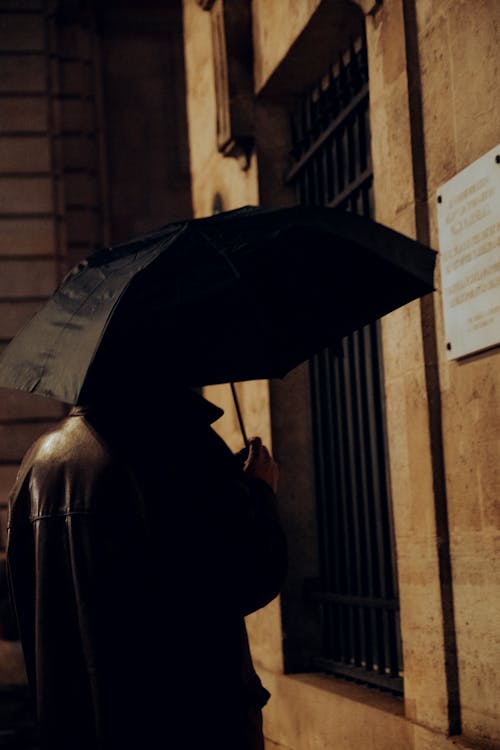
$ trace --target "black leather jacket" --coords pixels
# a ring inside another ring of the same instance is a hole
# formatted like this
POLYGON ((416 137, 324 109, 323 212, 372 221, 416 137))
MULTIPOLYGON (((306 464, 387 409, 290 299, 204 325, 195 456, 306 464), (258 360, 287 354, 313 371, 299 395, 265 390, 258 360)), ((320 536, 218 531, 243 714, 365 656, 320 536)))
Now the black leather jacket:
POLYGON ((263 747, 257 714, 269 696, 253 671, 242 617, 268 603, 280 590, 286 567, 286 545, 276 512, 274 494, 264 482, 246 478, 232 453, 209 425, 215 415, 197 400, 170 417, 168 411, 131 415, 126 407, 110 414, 77 408, 58 426, 35 443, 25 457, 11 496, 8 539, 8 569, 29 681, 35 695, 42 748, 73 750, 100 748, 254 748, 263 747))

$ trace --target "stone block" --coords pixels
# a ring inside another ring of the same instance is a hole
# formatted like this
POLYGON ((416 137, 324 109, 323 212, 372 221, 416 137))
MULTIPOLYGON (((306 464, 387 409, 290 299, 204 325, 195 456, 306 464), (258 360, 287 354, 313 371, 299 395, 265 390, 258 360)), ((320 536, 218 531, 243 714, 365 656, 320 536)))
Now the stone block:
POLYGON ((18 469, 18 463, 10 465, 0 465, 0 507, 6 507, 8 502, 8 498, 11 490, 15 482, 18 469))
POLYGON ((97 168, 97 143, 95 139, 84 134, 80 135, 73 135, 63 134, 60 139, 58 145, 58 149, 60 149, 61 158, 66 168, 93 169, 97 168))
POLYGON ((252 656, 256 665, 264 665, 268 669, 277 673, 283 672, 283 658, 281 624, 281 610, 279 598, 275 598, 272 602, 248 616, 246 620, 249 640, 252 656))
POLYGON ((48 127, 48 99, 44 97, 36 97, 10 98, 6 97, 2 99, 2 105, 0 113, 0 132, 46 131, 48 127))
POLYGON ((80 242, 68 246, 65 258, 65 268, 68 270, 77 265, 81 261, 95 251, 100 244, 96 244, 89 242, 80 242))
POLYGON ((9 136, 0 139, 0 173, 49 172, 51 168, 50 149, 50 144, 48 136, 34 137, 21 137, 9 136))
POLYGON ((39 309, 43 303, 41 302, 4 302, 0 301, 0 340, 10 340, 21 328, 39 309))
POLYGON ((432 134, 426 150, 427 180, 431 201, 438 186, 456 173, 457 156, 456 151, 456 121, 454 109, 454 92, 453 67, 449 63, 450 40, 448 18, 442 13, 437 13, 433 20, 425 26, 420 35, 420 58, 422 82, 422 95, 423 115, 426 131, 432 134))
POLYGON ((0 299, 4 300, 23 298, 46 297, 51 295, 57 284, 57 266, 55 260, 20 260, 14 259, 4 260, 0 258, 0 299))
POLYGON ((2 74, 0 77, 0 91, 5 92, 27 93, 36 92, 45 92, 47 89, 47 82, 46 65, 44 57, 40 56, 27 57, 11 56, 2 57, 2 74))
POLYGON ((0 20, 0 49, 12 51, 44 51, 45 47, 45 19, 43 14, 17 14, 2 13, 0 20))
POLYGON ((0 424, 0 455, 3 461, 11 463, 20 462, 28 449, 37 438, 49 429, 52 423, 46 422, 36 422, 28 423, 6 424, 0 424))
POLYGON ((410 153, 410 125, 409 121, 407 84, 405 76, 400 76, 378 96, 376 91, 370 95, 370 113, 373 167, 374 171, 375 204, 376 218, 382 223, 396 228, 398 215, 406 210, 414 202, 412 172, 410 153))
POLYGON ((92 130, 95 126, 95 115, 94 106, 92 102, 88 100, 79 100, 68 99, 61 102, 60 115, 60 126, 62 131, 87 131, 92 130))
POLYGON ((6 255, 10 256, 21 255, 35 256, 40 255, 50 255, 55 253, 55 226, 52 218, 39 218, 23 217, 15 218, 0 216, 0 255, 6 255))
POLYGON ((64 183, 65 200, 67 205, 75 205, 96 206, 99 202, 99 186, 97 178, 95 175, 84 173, 70 173, 65 176, 64 183))
POLYGON ((28 214, 49 213, 53 212, 52 178, 48 177, 33 177, 27 178, 7 177, 0 177, 0 213, 8 213, 13 214, 26 213, 28 214))
POLYGON ((260 670, 263 683, 271 692, 271 699, 264 709, 264 731, 267 741, 292 750, 321 750, 337 748, 344 750, 382 750, 411 750, 412 727, 404 721, 402 701, 329 676, 309 674, 287 676, 260 670))
POLYGON ((385 383, 388 388, 393 378, 398 378, 422 367, 423 351, 422 338, 420 328, 420 302, 416 300, 384 317, 381 322, 383 349, 385 383))
POLYGON ((78 57, 82 59, 90 59, 92 52, 92 36, 88 30, 77 24, 69 24, 59 29, 58 44, 58 51, 61 57, 68 57, 73 58, 78 57))
POLYGON ((480 455, 480 460, 477 470, 477 479, 479 488, 480 508, 484 527, 494 532, 500 532, 500 437, 489 441, 485 441, 481 444, 480 455))
POLYGON ((93 83, 92 79, 93 73, 93 66, 82 60, 72 61, 64 61, 60 62, 58 69, 59 74, 58 79, 58 93, 76 95, 84 97, 93 93, 93 83))
POLYGON ((495 0, 479 0, 474 3, 451 3, 448 17, 450 48, 450 59, 448 63, 453 71, 453 85, 457 164, 457 170, 462 169, 498 143, 498 130, 497 123, 500 116, 500 103, 497 95, 499 70, 498 55, 498 47, 500 43, 500 4, 495 0))
POLYGON ((62 417, 67 410, 67 407, 55 400, 36 395, 30 394, 20 391, 0 389, 0 421, 8 421, 38 419, 57 419, 62 417))
POLYGON ((83 210, 69 209, 66 214, 66 231, 68 244, 86 242, 89 246, 94 245, 100 242, 100 219, 99 215, 96 211, 81 209, 83 210))

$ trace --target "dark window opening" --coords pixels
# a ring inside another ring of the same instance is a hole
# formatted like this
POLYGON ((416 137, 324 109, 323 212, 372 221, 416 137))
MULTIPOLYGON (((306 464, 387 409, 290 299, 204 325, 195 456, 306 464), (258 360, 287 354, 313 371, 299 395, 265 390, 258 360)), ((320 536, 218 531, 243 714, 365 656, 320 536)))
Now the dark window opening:
MULTIPOLYGON (((343 339, 340 351, 325 350, 310 362, 310 371, 317 513, 319 535, 320 577, 310 594, 320 620, 321 640, 320 652, 311 657, 313 668, 402 694, 403 678, 397 584, 387 462, 380 332, 376 322, 343 339)), ((373 179, 370 151, 368 68, 365 40, 360 39, 344 54, 292 115, 292 166, 286 180, 295 186, 298 203, 334 206, 363 215, 374 216, 373 179)))

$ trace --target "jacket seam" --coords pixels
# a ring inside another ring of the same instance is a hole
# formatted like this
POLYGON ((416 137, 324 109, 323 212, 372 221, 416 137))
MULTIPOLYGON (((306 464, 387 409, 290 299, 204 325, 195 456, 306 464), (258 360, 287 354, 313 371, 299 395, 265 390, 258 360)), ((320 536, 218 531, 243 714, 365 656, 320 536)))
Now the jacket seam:
POLYGON ((54 518, 66 517, 75 515, 76 516, 93 516, 98 515, 98 511, 63 511, 29 516, 29 519, 32 523, 40 520, 54 518))

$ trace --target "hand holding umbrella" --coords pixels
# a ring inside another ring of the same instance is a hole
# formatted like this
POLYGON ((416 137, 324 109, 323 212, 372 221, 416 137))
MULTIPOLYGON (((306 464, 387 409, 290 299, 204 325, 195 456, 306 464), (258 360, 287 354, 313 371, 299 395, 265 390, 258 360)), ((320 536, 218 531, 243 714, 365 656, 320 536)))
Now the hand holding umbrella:
POLYGON ((244 473, 251 478, 260 479, 267 483, 276 494, 279 480, 279 466, 273 458, 266 446, 263 445, 260 437, 256 437, 249 441, 248 457, 243 466, 244 473))

